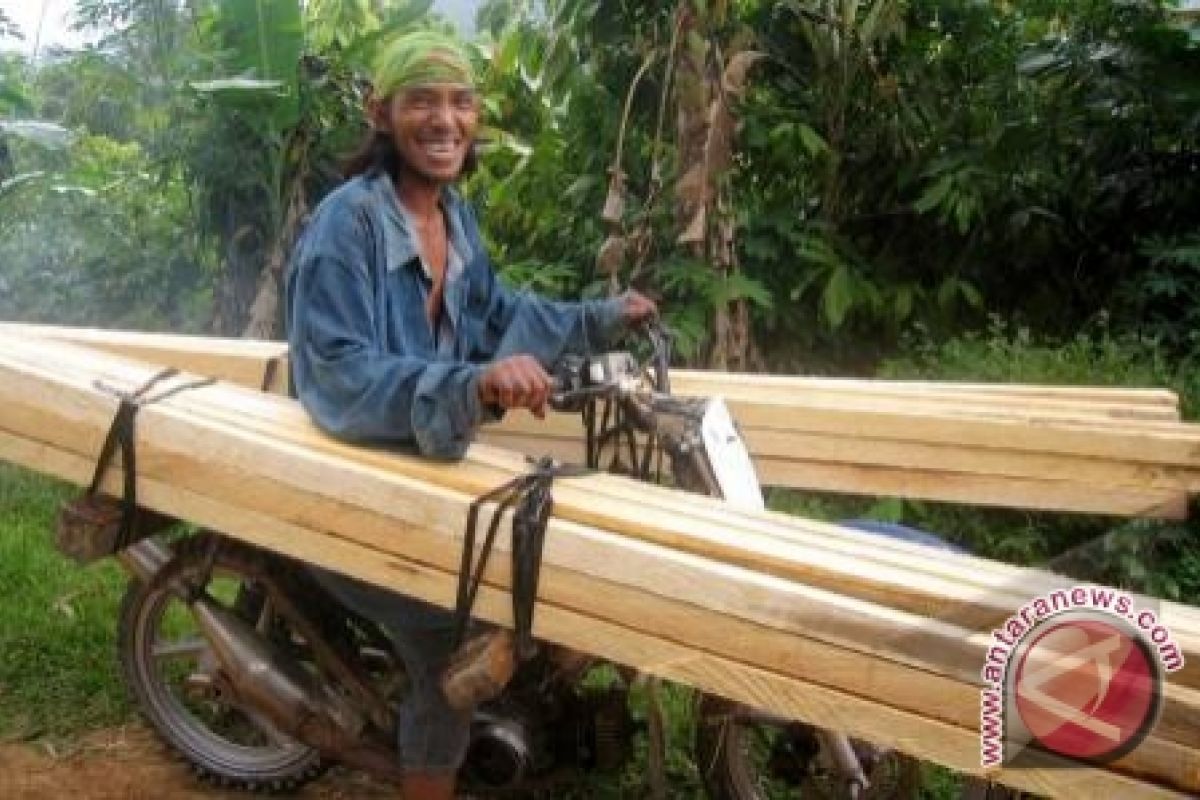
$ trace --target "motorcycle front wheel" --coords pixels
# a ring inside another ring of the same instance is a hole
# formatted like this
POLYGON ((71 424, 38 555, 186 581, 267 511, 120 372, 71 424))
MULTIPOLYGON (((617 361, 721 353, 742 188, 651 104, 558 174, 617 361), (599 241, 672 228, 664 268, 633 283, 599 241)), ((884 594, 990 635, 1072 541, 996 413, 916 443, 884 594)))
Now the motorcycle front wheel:
POLYGON ((224 542, 210 563, 211 535, 200 535, 180 542, 172 559, 145 585, 136 579, 130 582, 121 605, 118 644, 123 679, 139 710, 160 737, 205 780, 219 786, 262 792, 292 791, 322 774, 327 766, 318 751, 278 731, 263 717, 224 701, 213 679, 218 667, 217 660, 176 586, 195 586, 208 576, 202 587, 209 596, 302 657, 303 645, 255 590, 256 578, 266 566, 263 557, 250 548, 224 542))
MULTIPOLYGON (((705 696, 698 706, 695 733, 695 753, 698 767, 708 795, 713 800, 791 800, 801 799, 840 800, 851 796, 842 777, 832 771, 821 754, 815 731, 811 726, 779 720, 747 706, 717 697, 705 696)), ((916 796, 920 785, 919 763, 895 751, 878 752, 863 745, 862 751, 870 787, 857 797, 875 800, 902 800, 916 796)))

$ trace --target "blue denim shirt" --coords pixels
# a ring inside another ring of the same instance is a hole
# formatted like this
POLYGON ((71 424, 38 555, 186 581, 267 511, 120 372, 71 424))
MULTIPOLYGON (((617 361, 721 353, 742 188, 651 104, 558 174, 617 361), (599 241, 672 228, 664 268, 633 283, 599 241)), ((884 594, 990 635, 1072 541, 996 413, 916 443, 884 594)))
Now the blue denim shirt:
POLYGON ((621 298, 565 304, 510 290, 499 281, 486 254, 473 212, 452 188, 445 190, 442 201, 451 242, 463 268, 446 274, 442 315, 447 321, 435 335, 425 309, 431 283, 389 177, 378 173, 352 179, 323 199, 294 251, 285 283, 292 378, 301 403, 319 426, 341 439, 411 447, 428 457, 461 458, 483 419, 497 417, 500 410, 483 407, 478 397, 478 382, 485 363, 516 354, 531 354, 548 370, 565 353, 604 347, 621 322, 621 298))

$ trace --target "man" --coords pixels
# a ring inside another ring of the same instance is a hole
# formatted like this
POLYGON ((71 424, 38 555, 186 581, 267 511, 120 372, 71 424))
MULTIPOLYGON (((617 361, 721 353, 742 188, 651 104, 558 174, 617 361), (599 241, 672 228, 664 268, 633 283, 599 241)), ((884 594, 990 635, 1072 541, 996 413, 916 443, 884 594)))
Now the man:
MULTIPOLYGON (((657 313, 653 302, 634 292, 610 300, 563 304, 512 292, 497 281, 471 210, 451 186, 470 158, 480 111, 469 60, 454 39, 431 31, 403 35, 385 48, 376 64, 368 115, 374 133, 348 167, 349 180, 321 203, 294 253, 286 288, 292 373, 299 398, 318 425, 338 437, 354 441, 391 444, 437 458, 460 459, 483 421, 497 419, 504 409, 524 408, 542 416, 552 387, 546 370, 566 352, 600 347, 623 325, 639 324, 657 313)), ((425 604, 324 572, 321 579, 347 603, 384 624, 405 661, 413 688, 401 709, 398 735, 405 800, 439 800, 453 796, 456 771, 466 751, 471 712, 451 707, 440 689, 440 676, 451 654, 453 615, 425 604)))

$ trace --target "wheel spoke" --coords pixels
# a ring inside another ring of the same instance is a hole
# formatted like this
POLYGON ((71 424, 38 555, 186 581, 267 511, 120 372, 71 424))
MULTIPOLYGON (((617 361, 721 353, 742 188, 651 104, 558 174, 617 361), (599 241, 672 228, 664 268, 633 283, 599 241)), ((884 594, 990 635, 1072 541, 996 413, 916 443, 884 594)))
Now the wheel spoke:
POLYGON ((257 631, 262 634, 269 633, 274 617, 274 610, 271 598, 268 594, 263 600, 262 608, 255 626, 257 631))
POLYGON ((185 540, 156 582, 131 588, 130 602, 123 608, 122 622, 131 634, 123 637, 123 668, 148 718, 164 739, 194 765, 224 779, 244 783, 249 788, 290 788, 304 783, 321 770, 320 753, 283 732, 254 711, 244 709, 222 673, 220 659, 192 610, 173 587, 203 581, 203 591, 226 612, 240 616, 243 622, 280 641, 291 641, 291 630, 262 590, 258 561, 236 549, 218 550, 215 559, 206 539, 185 540), (246 590, 245 603, 239 591, 246 590))
POLYGON ((290 749, 296 746, 297 742, 282 732, 274 725, 259 715, 255 714, 251 719, 257 727, 270 741, 274 745, 279 748, 290 749))
POLYGON ((170 660, 189 657, 199 660, 208 650, 208 644, 203 637, 196 636, 174 641, 164 642, 158 642, 153 645, 151 652, 155 660, 170 660))

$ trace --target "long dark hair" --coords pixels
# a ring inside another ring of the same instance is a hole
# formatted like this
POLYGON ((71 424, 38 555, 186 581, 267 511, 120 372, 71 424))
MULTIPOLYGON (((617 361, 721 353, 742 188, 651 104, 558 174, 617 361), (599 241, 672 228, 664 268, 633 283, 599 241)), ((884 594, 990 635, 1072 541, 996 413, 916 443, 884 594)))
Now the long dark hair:
MULTIPOLYGON (((359 147, 343 160, 341 170, 343 177, 348 180, 357 176, 380 172, 388 174, 394 179, 398 178, 405 163, 389 132, 377 130, 370 130, 359 147)), ((472 174, 478 167, 477 141, 472 143, 465 157, 460 176, 466 177, 472 174)))

